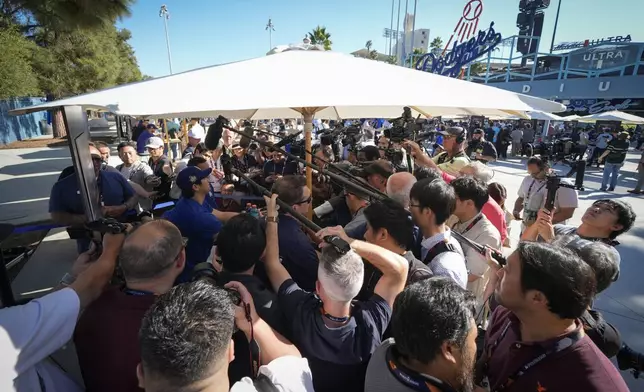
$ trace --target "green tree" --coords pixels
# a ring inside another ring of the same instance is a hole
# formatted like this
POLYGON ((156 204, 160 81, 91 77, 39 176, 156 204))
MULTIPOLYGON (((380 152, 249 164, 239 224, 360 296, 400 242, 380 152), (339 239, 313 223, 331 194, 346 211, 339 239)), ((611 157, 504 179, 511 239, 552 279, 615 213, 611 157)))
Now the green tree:
POLYGON ((470 66, 470 76, 478 76, 478 75, 486 72, 487 68, 486 64, 484 63, 479 62, 477 63, 472 63, 470 66))
POLYGON ((39 28, 45 28, 50 31, 55 32, 62 30, 110 25, 117 19, 130 15, 130 8, 136 0, 2 0, 0 4, 0 27, 5 27, 11 24, 17 24, 21 26, 25 34, 29 35, 39 28))
POLYGON ((312 44, 320 45, 324 47, 325 50, 331 50, 332 42, 330 39, 331 34, 326 31, 326 27, 318 25, 315 29, 308 33, 308 37, 312 44))
POLYGON ((41 94, 38 84, 38 79, 32 68, 31 61, 32 53, 39 49, 34 43, 24 38, 17 28, 5 28, 0 30, 0 48, 2 48, 2 56, 0 56, 0 99, 4 99, 13 97, 32 96, 41 94))
POLYGON ((33 59, 34 67, 38 72, 41 89, 56 97, 60 97, 84 93, 120 84, 141 80, 142 76, 135 58, 133 48, 126 42, 132 34, 126 30, 117 30, 113 24, 104 27, 89 29, 78 29, 70 32, 60 33, 55 41, 33 59))
POLYGON ((371 51, 371 47, 373 46, 372 40, 368 40, 365 44, 365 48, 367 49, 367 52, 370 52, 371 51))
POLYGON ((443 45, 444 45, 442 38, 437 36, 437 37, 433 39, 430 45, 431 52, 437 55, 441 53, 443 49, 443 45))
POLYGON ((397 63, 396 58, 395 56, 388 56, 388 59, 387 57, 386 61, 388 64, 392 64, 395 65, 397 63))

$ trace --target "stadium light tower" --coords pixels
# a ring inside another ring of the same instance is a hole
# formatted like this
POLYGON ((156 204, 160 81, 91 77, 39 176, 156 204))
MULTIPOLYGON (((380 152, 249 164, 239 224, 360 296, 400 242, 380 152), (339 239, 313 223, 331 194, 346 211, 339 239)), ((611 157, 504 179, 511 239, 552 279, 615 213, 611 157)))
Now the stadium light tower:
POLYGON ((275 31, 273 23, 271 18, 269 18, 268 22, 265 29, 266 30, 269 32, 269 51, 273 49, 272 44, 272 32, 275 31))
POLYGON ((167 22, 170 16, 169 12, 166 5, 162 5, 159 12, 159 17, 163 18, 164 20, 165 31, 166 39, 167 51, 169 64, 170 74, 173 74, 171 54, 169 38, 168 30, 168 26, 167 22))

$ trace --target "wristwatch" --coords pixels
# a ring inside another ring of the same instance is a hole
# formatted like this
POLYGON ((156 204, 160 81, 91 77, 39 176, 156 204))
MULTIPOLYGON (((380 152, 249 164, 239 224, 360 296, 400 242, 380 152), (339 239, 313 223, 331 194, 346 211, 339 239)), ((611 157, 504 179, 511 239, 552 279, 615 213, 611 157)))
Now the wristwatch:
POLYGON ((73 275, 69 273, 65 273, 65 274, 60 281, 59 284, 64 286, 68 286, 72 284, 76 279, 77 278, 73 275))
POLYGON ((279 219, 278 216, 269 216, 267 217, 266 218, 266 222, 271 222, 278 223, 279 219))

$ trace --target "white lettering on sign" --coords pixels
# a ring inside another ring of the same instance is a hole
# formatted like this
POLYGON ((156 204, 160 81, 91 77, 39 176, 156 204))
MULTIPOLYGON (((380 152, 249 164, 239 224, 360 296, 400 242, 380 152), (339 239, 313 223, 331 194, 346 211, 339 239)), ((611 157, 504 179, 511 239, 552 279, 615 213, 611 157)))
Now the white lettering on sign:
POLYGON ((609 90, 611 83, 612 82, 609 81, 605 82, 600 82, 599 87, 599 91, 603 91, 601 92, 607 91, 609 90))
POLYGON ((531 90, 531 86, 529 85, 523 85, 522 88, 522 93, 529 93, 531 90))
POLYGON ((585 61, 599 61, 615 59, 624 59, 624 53, 620 49, 616 51, 600 52, 590 53, 584 54, 583 59, 585 61))

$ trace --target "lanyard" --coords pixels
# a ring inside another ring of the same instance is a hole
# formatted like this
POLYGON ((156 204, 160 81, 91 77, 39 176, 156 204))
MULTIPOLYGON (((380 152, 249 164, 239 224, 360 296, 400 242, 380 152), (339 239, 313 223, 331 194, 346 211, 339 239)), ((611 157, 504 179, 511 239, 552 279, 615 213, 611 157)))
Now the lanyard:
MULTIPOLYGON (((526 198, 526 202, 530 199, 531 191, 534 185, 537 180, 535 179, 534 178, 528 190, 526 198)), ((548 182, 544 182, 536 191, 535 194, 541 191, 547 183, 548 182)))
POLYGON ((469 231, 481 220, 483 216, 480 213, 462 232, 459 233, 462 235, 466 234, 469 231))
MULTIPOLYGON (((557 341, 548 349, 543 353, 539 355, 534 359, 529 361, 512 374, 508 376, 506 380, 492 391, 497 392, 503 391, 510 387, 517 379, 523 375, 530 369, 534 367, 552 355, 560 352, 572 346, 585 336, 584 335, 583 330, 577 330, 572 334, 562 338, 557 341)), ((492 352, 506 335, 513 322, 509 321, 504 328, 499 336, 488 350, 488 361, 485 366, 488 367, 492 352)))
POLYGON ((438 392, 442 391, 447 392, 455 392, 455 390, 445 383, 426 375, 414 371, 406 367, 398 361, 396 359, 394 353, 395 347, 389 347, 385 354, 387 368, 398 381, 405 386, 418 392, 438 392))
POLYGON ((143 296, 150 295, 154 295, 154 293, 148 291, 138 290, 126 288, 122 291, 127 295, 136 296, 143 296))

